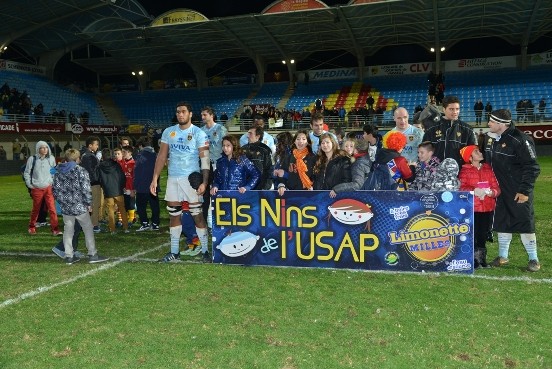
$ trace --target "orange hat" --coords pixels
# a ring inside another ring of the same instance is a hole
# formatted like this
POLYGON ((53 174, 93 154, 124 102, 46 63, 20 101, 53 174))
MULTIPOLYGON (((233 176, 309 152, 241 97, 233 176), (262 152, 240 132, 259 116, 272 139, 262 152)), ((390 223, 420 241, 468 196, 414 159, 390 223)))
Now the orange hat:
POLYGON ((392 130, 385 134, 383 138, 383 147, 397 151, 398 151, 402 150, 405 146, 407 142, 406 136, 402 133, 401 132, 392 130))
POLYGON ((474 150, 478 148, 478 146, 476 145, 469 145, 460 149, 460 154, 465 163, 469 163, 470 161, 471 156, 474 150))

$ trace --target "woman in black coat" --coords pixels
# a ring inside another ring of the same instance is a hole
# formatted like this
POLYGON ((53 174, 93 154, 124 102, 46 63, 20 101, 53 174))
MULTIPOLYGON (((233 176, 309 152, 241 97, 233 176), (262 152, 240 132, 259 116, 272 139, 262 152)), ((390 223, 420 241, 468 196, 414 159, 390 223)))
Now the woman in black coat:
POLYGON ((342 150, 340 150, 337 142, 331 134, 324 134, 320 136, 320 148, 317 157, 317 161, 314 168, 314 179, 313 190, 331 190, 330 195, 332 198, 336 196, 336 192, 333 190, 335 186, 342 183, 351 182, 351 161, 348 155, 342 150))

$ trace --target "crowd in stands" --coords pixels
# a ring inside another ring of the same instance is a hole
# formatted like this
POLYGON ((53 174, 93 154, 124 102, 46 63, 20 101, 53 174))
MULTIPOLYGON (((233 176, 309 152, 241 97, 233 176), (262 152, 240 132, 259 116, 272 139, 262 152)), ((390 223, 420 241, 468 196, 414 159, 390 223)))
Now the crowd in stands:
POLYGON ((64 109, 58 111, 55 107, 50 113, 45 112, 42 102, 34 106, 30 94, 26 91, 21 92, 16 88, 11 88, 6 82, 0 89, 1 112, 0 116, 12 115, 17 117, 17 122, 28 122, 33 115, 33 122, 42 123, 88 123, 89 119, 89 113, 85 111, 78 114, 71 112, 67 113, 64 109))

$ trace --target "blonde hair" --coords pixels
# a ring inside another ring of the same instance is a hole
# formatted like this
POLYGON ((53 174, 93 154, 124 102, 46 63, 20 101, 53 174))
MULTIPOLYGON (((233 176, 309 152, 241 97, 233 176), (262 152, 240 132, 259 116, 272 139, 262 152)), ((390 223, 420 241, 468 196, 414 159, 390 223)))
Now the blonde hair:
POLYGON ((72 148, 65 151, 65 160, 68 162, 73 161, 77 161, 80 157, 80 152, 77 150, 72 148))

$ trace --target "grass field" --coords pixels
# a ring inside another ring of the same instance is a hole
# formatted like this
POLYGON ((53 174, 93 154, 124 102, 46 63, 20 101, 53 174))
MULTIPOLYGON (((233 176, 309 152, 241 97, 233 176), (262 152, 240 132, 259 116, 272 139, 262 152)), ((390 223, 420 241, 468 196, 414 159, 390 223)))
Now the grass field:
MULTIPOLYGON (((552 368, 552 254, 550 250, 552 222, 552 158, 539 158, 542 170, 536 189, 537 238, 542 271, 531 274, 525 271, 527 257, 518 237, 514 237, 508 266, 500 269, 477 270, 474 276, 433 274, 398 274, 336 270, 246 267, 186 262, 160 265, 154 261, 168 251, 166 225, 160 233, 97 234, 97 246, 101 253, 111 257, 108 263, 92 265, 84 261, 68 267, 50 251, 58 238, 51 236, 48 229, 40 228, 36 237, 26 234, 31 201, 19 176, 1 177, 0 226, 0 368, 260 368, 264 369, 345 368, 552 368)), ((497 254, 497 243, 489 244, 489 261, 497 254)))

